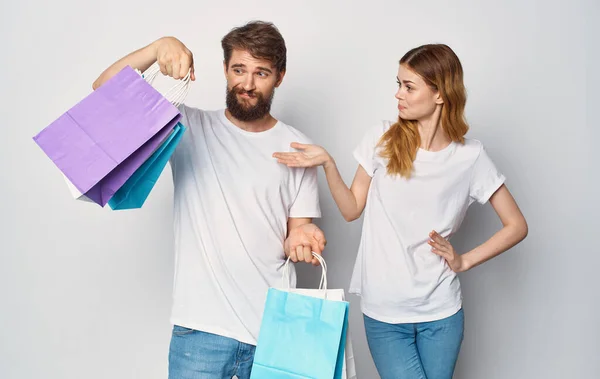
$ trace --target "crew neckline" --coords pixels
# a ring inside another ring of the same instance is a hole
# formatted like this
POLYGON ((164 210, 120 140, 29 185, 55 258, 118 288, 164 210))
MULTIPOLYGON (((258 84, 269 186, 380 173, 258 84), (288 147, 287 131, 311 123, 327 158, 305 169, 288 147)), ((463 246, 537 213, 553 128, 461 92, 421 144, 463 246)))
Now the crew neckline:
POLYGON ((416 160, 423 161, 431 161, 443 159, 453 153, 457 145, 455 141, 451 141, 447 146, 440 150, 436 151, 430 151, 419 147, 417 153, 416 160))
POLYGON ((222 109, 219 113, 219 116, 224 124, 231 129, 233 129, 241 134, 254 137, 260 137, 272 134, 278 129, 280 128, 281 121, 277 120, 276 124, 272 127, 266 130, 258 132, 254 132, 245 130, 239 127, 234 124, 227 118, 226 113, 226 109, 222 109))

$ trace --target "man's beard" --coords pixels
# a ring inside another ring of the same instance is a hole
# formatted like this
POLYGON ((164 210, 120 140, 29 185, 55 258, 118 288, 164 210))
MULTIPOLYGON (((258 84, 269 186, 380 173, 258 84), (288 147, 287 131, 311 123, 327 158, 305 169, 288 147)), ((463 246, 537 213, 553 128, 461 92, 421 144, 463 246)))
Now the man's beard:
POLYGON ((233 117, 240 121, 249 122, 257 120, 262 118, 269 114, 275 91, 273 90, 269 98, 265 99, 262 93, 255 91, 256 90, 248 92, 240 88, 235 87, 230 90, 226 88, 226 102, 227 108, 233 117), (248 94, 255 97, 257 101, 255 105, 248 107, 238 101, 237 95, 241 95, 244 94, 248 94))

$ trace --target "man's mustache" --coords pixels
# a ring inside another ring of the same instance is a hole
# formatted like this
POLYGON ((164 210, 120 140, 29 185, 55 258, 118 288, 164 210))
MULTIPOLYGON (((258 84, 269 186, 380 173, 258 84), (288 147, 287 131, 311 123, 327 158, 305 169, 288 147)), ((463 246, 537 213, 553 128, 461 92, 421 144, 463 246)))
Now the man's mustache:
POLYGON ((249 97, 254 97, 258 96, 258 92, 257 94, 256 90, 247 91, 241 88, 234 88, 236 92, 236 94, 241 95, 247 94, 249 97))

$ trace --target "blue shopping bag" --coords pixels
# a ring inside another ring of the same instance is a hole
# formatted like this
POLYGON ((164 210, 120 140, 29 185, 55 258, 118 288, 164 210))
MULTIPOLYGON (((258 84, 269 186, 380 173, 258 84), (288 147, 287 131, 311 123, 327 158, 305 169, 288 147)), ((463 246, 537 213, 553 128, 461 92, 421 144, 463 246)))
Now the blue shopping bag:
MULTIPOLYGON (((342 378, 342 368, 344 364, 344 351, 348 321, 349 302, 343 301, 335 301, 288 291, 284 289, 269 288, 251 374, 251 379, 337 379, 342 378)), ((327 293, 326 284, 322 294, 327 293)), ((326 268, 322 262, 324 273, 326 268)))
POLYGON ((186 128, 181 123, 177 123, 173 129, 173 131, 154 153, 146 160, 113 196, 108 203, 111 209, 115 210, 119 210, 141 208, 160 176, 163 170, 181 139, 186 128))

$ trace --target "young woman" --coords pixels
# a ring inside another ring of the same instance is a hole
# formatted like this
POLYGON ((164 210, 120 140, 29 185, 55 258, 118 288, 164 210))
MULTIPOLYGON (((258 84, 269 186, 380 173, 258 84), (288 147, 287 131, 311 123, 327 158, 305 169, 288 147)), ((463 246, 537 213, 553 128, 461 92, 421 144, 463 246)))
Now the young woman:
POLYGON ((368 342, 376 366, 382 379, 395 378, 451 379, 463 337, 463 318, 461 290, 457 273, 469 270, 509 249, 527 236, 527 223, 504 182, 505 178, 497 169, 478 140, 465 138, 468 128, 464 118, 466 98, 461 62, 447 45, 436 44, 421 46, 411 50, 401 59, 397 76, 398 86, 397 94, 399 117, 395 123, 385 122, 369 130, 353 154, 359 165, 350 189, 344 183, 332 157, 320 146, 293 143, 296 152, 280 152, 273 154, 278 161, 291 167, 323 166, 332 195, 346 221, 358 219, 365 209, 365 214, 360 246, 349 291, 360 295, 368 342), (458 229, 469 206, 476 201, 483 204, 489 200, 504 226, 485 243, 463 254, 458 254, 448 240, 458 229))

